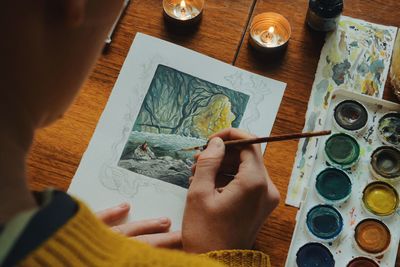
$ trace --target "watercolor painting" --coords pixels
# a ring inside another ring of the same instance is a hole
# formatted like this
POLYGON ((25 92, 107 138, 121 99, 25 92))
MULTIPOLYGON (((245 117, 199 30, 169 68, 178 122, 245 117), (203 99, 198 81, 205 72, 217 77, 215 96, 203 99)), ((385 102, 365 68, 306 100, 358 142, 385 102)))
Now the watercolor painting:
MULTIPOLYGON (((308 106, 304 131, 317 131, 323 128, 332 93, 337 89, 342 89, 377 97, 382 98, 390 64, 397 28, 375 24, 353 18, 342 16, 336 31, 327 34, 326 41, 322 50, 308 106)), ((300 140, 293 169, 286 200, 286 204, 298 207, 314 161, 318 144, 318 138, 311 140, 300 140)))
POLYGON ((205 144, 209 136, 225 128, 234 127, 239 127, 249 100, 249 95, 214 84, 164 65, 158 65, 133 127, 119 161, 118 165, 133 172, 183 187, 188 188, 189 184, 188 179, 191 175, 191 169, 194 152, 181 151, 180 149, 205 144))

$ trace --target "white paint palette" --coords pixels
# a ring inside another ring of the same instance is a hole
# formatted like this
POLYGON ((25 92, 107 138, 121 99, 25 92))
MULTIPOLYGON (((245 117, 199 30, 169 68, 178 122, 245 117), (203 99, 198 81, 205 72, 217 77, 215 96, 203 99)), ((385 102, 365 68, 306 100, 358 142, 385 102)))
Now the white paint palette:
MULTIPOLYGON (((344 202, 340 204, 336 204, 335 207, 341 214, 343 221, 343 228, 339 236, 333 241, 327 242, 323 242, 311 234, 306 223, 308 211, 315 206, 322 204, 331 204, 324 201, 317 193, 315 187, 317 175, 326 168, 331 167, 327 162, 326 156, 324 152, 326 140, 330 137, 320 137, 315 148, 318 152, 313 164, 312 176, 307 178, 309 182, 302 199, 301 205, 296 218, 297 223, 294 231, 285 267, 291 267, 300 266, 296 263, 298 250, 308 243, 316 242, 322 244, 329 250, 333 257, 334 265, 299 265, 302 266, 336 266, 343 267, 348 266, 349 262, 355 258, 360 257, 367 257, 376 262, 378 266, 391 267, 395 265, 400 236, 400 210, 397 208, 393 215, 384 217, 376 216, 369 212, 364 208, 362 202, 363 192, 367 184, 377 181, 373 176, 369 168, 371 155, 374 150, 379 147, 384 145, 377 136, 377 128, 379 119, 385 114, 389 112, 400 112, 400 105, 394 103, 355 93, 343 90, 337 90, 333 92, 324 129, 332 129, 332 134, 344 132, 334 125, 334 109, 337 104, 345 100, 354 100, 365 106, 368 112, 368 120, 366 130, 360 133, 356 133, 352 135, 357 141, 360 147, 360 157, 358 163, 349 169, 344 170, 350 178, 352 182, 352 191, 350 197, 344 202), (391 235, 391 243, 386 252, 378 257, 374 256, 359 249, 354 239, 355 229, 358 223, 369 218, 377 219, 385 224, 389 228, 391 235)), ((400 183, 399 182, 390 184, 400 193, 400 183)), ((351 265, 354 266, 365 266, 363 265, 351 265)))

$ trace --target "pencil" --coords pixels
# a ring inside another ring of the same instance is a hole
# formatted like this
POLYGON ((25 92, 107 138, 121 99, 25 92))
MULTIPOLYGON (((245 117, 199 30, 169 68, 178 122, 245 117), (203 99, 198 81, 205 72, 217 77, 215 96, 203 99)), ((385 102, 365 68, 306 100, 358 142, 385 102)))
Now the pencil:
MULTIPOLYGON (((308 138, 312 137, 328 135, 331 134, 331 130, 325 130, 323 131, 314 132, 296 133, 267 137, 266 137, 243 139, 224 141, 224 143, 226 147, 235 146, 242 146, 246 145, 264 143, 269 142, 273 142, 290 140, 304 138, 308 138)), ((180 149, 182 151, 203 150, 207 148, 207 144, 204 144, 206 145, 180 149)))

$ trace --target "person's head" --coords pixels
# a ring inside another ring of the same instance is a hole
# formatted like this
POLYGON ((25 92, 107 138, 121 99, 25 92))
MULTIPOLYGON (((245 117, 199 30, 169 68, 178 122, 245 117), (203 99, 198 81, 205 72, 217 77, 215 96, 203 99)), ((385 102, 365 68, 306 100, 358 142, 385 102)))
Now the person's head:
POLYGON ((74 98, 103 47, 105 38, 119 11, 123 0, 47 0, 25 1, 6 0, 1 2, 0 17, 0 78, 1 87, 0 92, 0 111, 9 121, 16 120, 26 120, 35 127, 45 126, 58 118, 63 114, 74 98))

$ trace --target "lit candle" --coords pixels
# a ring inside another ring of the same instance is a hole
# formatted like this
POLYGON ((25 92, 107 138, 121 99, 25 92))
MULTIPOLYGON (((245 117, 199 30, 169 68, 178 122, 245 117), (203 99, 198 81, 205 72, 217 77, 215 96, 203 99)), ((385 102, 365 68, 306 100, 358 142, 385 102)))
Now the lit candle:
POLYGON ((269 12, 265 12, 267 13, 262 13, 254 17, 252 22, 250 26, 250 44, 256 49, 263 52, 284 51, 290 38, 291 34, 291 28, 288 20, 281 15, 277 13, 269 12))
POLYGON ((276 47, 282 45, 284 42, 281 36, 280 35, 275 33, 275 28, 274 26, 270 26, 267 30, 261 33, 259 37, 261 42, 260 43, 265 46, 268 47, 276 47))
POLYGON ((176 23, 183 26, 188 26, 200 21, 202 13, 204 6, 204 0, 163 0, 163 6, 165 17, 169 22, 176 23))
POLYGON ((199 13, 199 11, 195 8, 194 8, 184 0, 180 0, 182 1, 174 7, 173 13, 176 18, 182 20, 188 20, 198 15, 199 13))

